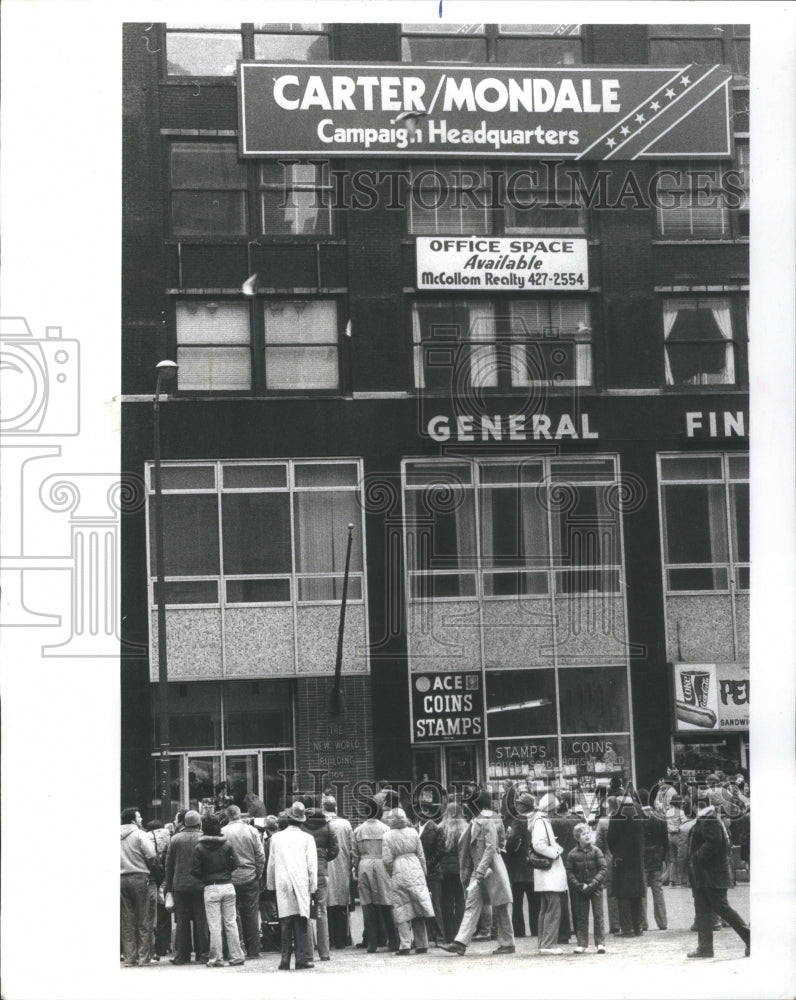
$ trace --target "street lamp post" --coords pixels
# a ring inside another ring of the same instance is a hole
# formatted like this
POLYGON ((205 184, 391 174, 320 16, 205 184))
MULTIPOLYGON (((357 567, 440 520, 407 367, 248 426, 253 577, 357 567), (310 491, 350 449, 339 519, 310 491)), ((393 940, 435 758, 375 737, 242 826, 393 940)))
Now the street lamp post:
POLYGON ((156 365, 157 377, 153 406, 154 424, 154 484, 155 502, 154 507, 155 529, 156 595, 158 633, 158 678, 160 737, 160 781, 161 817, 165 823, 169 820, 170 800, 170 742, 168 700, 168 669, 166 636, 164 542, 162 505, 160 426, 160 398, 162 382, 172 379, 176 374, 179 365, 169 360, 163 360, 156 365))

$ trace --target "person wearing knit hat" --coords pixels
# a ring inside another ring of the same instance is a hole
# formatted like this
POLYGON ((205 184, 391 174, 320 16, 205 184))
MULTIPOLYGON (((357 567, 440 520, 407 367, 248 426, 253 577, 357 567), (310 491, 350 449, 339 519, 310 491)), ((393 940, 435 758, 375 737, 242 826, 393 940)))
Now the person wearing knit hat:
POLYGON ((174 947, 175 954, 170 964, 181 965, 190 963, 193 943, 197 965, 208 962, 210 942, 204 902, 204 887, 202 882, 191 874, 191 867, 196 846, 202 835, 200 814, 194 810, 188 810, 183 817, 183 827, 170 839, 166 860, 165 892, 173 895, 176 928, 174 947))
POLYGON ((304 804, 296 800, 286 811, 287 827, 271 836, 267 867, 267 889, 275 891, 281 931, 281 953, 280 970, 288 970, 295 937, 296 969, 313 969, 309 930, 309 922, 312 897, 317 892, 318 880, 317 852, 314 838, 300 828, 307 818, 304 804))
POLYGON ((564 954, 558 944, 561 916, 561 894, 567 891, 567 879, 562 857, 563 850, 557 841, 549 817, 554 815, 559 800, 553 793, 546 793, 540 800, 536 811, 528 821, 532 848, 535 853, 551 859, 553 863, 549 870, 534 869, 534 890, 541 896, 538 923, 538 946, 540 954, 555 955, 564 954))

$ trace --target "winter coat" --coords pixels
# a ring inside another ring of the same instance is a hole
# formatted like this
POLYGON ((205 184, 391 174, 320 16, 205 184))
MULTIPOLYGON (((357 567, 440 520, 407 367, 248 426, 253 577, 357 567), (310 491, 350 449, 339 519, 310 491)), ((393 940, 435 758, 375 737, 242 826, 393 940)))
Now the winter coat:
POLYGON ((643 807, 645 817, 643 821, 644 845, 643 849, 645 869, 657 869, 666 863, 669 851, 668 829, 666 821, 655 815, 650 807, 643 807))
POLYGON ((581 818, 568 813, 564 815, 550 815, 549 820, 555 837, 562 849, 562 861, 565 861, 567 856, 570 852, 577 844, 574 834, 574 827, 579 823, 584 822, 581 818))
POLYGON ((203 882, 192 875, 191 871, 195 849, 202 836, 201 830, 197 828, 185 828, 172 837, 169 844, 166 861, 166 872, 165 891, 190 892, 203 891, 203 882))
POLYGON ((306 820, 301 828, 315 839, 317 855, 318 867, 318 875, 326 878, 328 871, 328 861, 332 860, 338 856, 339 848, 336 836, 331 830, 326 815, 320 810, 312 809, 308 811, 306 820))
POLYGON ((637 813, 635 805, 623 805, 619 815, 612 817, 609 821, 606 841, 613 859, 610 895, 616 898, 643 898, 646 894, 646 886, 644 872, 644 841, 643 824, 637 813))
POLYGON ((238 857, 231 845, 223 836, 213 836, 203 835, 199 840, 195 848, 191 871, 191 875, 205 885, 215 882, 232 882, 232 872, 239 866, 240 862, 238 857))
POLYGON ((434 917, 434 912, 426 880, 426 861, 419 834, 405 818, 392 818, 391 827, 385 834, 382 843, 382 858, 387 872, 391 879, 391 902, 395 921, 401 923, 420 917, 434 917))
POLYGON ((233 871, 232 880, 234 884, 245 884, 255 880, 259 880, 264 869, 265 861, 262 838, 256 828, 240 820, 232 820, 223 829, 223 835, 233 848, 240 861, 239 867, 233 871))
POLYGON ((513 900, 509 877, 499 849, 505 842, 505 829, 499 815, 487 809, 473 819, 459 841, 459 855, 460 877, 463 886, 467 886, 472 878, 482 883, 489 904, 493 906, 503 905, 513 900))
POLYGON ((695 888, 729 888, 735 884, 730 864, 730 842, 724 825, 713 806, 709 806, 698 814, 696 821, 690 832, 688 843, 688 868, 691 878, 691 885, 695 888))
POLYGON ((285 829, 274 834, 271 839, 267 871, 267 889, 276 891, 277 908, 280 919, 293 915, 309 918, 311 895, 317 891, 318 885, 317 851, 314 838, 295 824, 289 824, 285 829))
POLYGON ((123 824, 120 828, 120 875, 137 874, 149 875, 150 870, 155 863, 155 852, 151 838, 135 824, 123 824))
POLYGON ((327 859, 328 906, 345 906, 349 904, 352 864, 353 831, 349 821, 332 813, 327 813, 327 818, 330 832, 334 835, 338 845, 338 852, 333 859, 327 859))
POLYGON ((567 888, 567 877, 562 857, 563 851, 554 834, 551 822, 544 813, 537 811, 527 821, 533 850, 540 855, 554 859, 552 867, 548 870, 534 869, 534 892, 564 892, 567 888))
POLYGON ((150 882, 159 885, 163 882, 165 875, 166 858, 171 836, 168 830, 164 828, 160 828, 150 831, 146 831, 146 835, 149 837, 155 851, 156 859, 156 864, 150 874, 150 882))
POLYGON ((352 852, 354 869, 360 882, 360 899, 364 891, 366 897, 363 905, 391 905, 391 893, 390 878, 384 865, 382 854, 382 840, 389 828, 376 818, 367 820, 354 830, 352 852))
POLYGON ((427 820, 418 831, 426 860, 426 880, 428 884, 435 882, 441 882, 442 874, 439 849, 437 839, 438 825, 431 820, 427 820))
POLYGON ((511 820, 506 846, 505 863, 511 884, 533 884, 533 871, 530 867, 527 860, 531 845, 530 833, 526 817, 516 817, 511 820))
POLYGON ((570 889, 581 895, 590 895, 600 891, 604 885, 607 865, 602 851, 594 845, 583 847, 579 845, 571 850, 565 861, 568 882, 570 889), (581 888, 584 884, 588 886, 588 890, 584 892, 581 888))

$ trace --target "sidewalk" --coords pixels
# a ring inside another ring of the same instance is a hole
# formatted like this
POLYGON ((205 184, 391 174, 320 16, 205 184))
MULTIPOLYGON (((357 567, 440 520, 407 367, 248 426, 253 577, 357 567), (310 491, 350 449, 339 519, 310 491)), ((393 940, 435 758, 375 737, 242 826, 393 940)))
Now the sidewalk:
MULTIPOLYGON (((396 956, 386 949, 370 954, 353 947, 340 951, 331 951, 331 961, 321 963, 316 956, 314 974, 365 972, 369 973, 390 972, 406 968, 462 973, 468 970, 485 970, 489 965, 512 968, 531 962, 548 964, 579 965, 592 963, 630 965, 686 962, 686 954, 696 948, 697 936, 690 930, 694 917, 693 900, 690 890, 684 887, 666 887, 664 891, 669 929, 661 932, 653 927, 640 938, 620 938, 607 933, 605 955, 597 955, 591 937, 589 950, 581 955, 574 954, 575 938, 563 946, 563 956, 538 956, 536 938, 517 939, 515 956, 492 956, 496 943, 491 941, 475 941, 462 958, 431 947, 426 955, 396 956)), ((276 972, 280 955, 269 951, 239 967, 210 970, 198 965, 175 967, 165 960, 147 967, 170 972, 202 971, 209 976, 276 972)), ((714 932, 714 962, 744 960, 744 944, 731 928, 714 932)), ((749 884, 741 884, 727 892, 729 901, 745 920, 749 920, 749 884)), ((352 937, 355 942, 362 940, 362 910, 358 908, 352 915, 352 937)), ((652 920, 652 896, 648 900, 648 918, 652 920)), ((697 965, 709 965, 710 961, 702 960, 697 965)))

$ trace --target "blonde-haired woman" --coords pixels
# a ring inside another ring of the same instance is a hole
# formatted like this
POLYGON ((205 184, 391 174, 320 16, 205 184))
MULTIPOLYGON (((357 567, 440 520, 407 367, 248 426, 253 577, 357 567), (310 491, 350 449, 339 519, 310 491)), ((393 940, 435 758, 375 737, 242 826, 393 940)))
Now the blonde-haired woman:
POLYGON ((436 834, 436 853, 439 858, 442 875, 442 915, 445 934, 445 943, 450 943, 454 938, 464 914, 465 905, 463 889, 460 877, 458 843, 468 825, 459 802, 449 802, 436 834))

